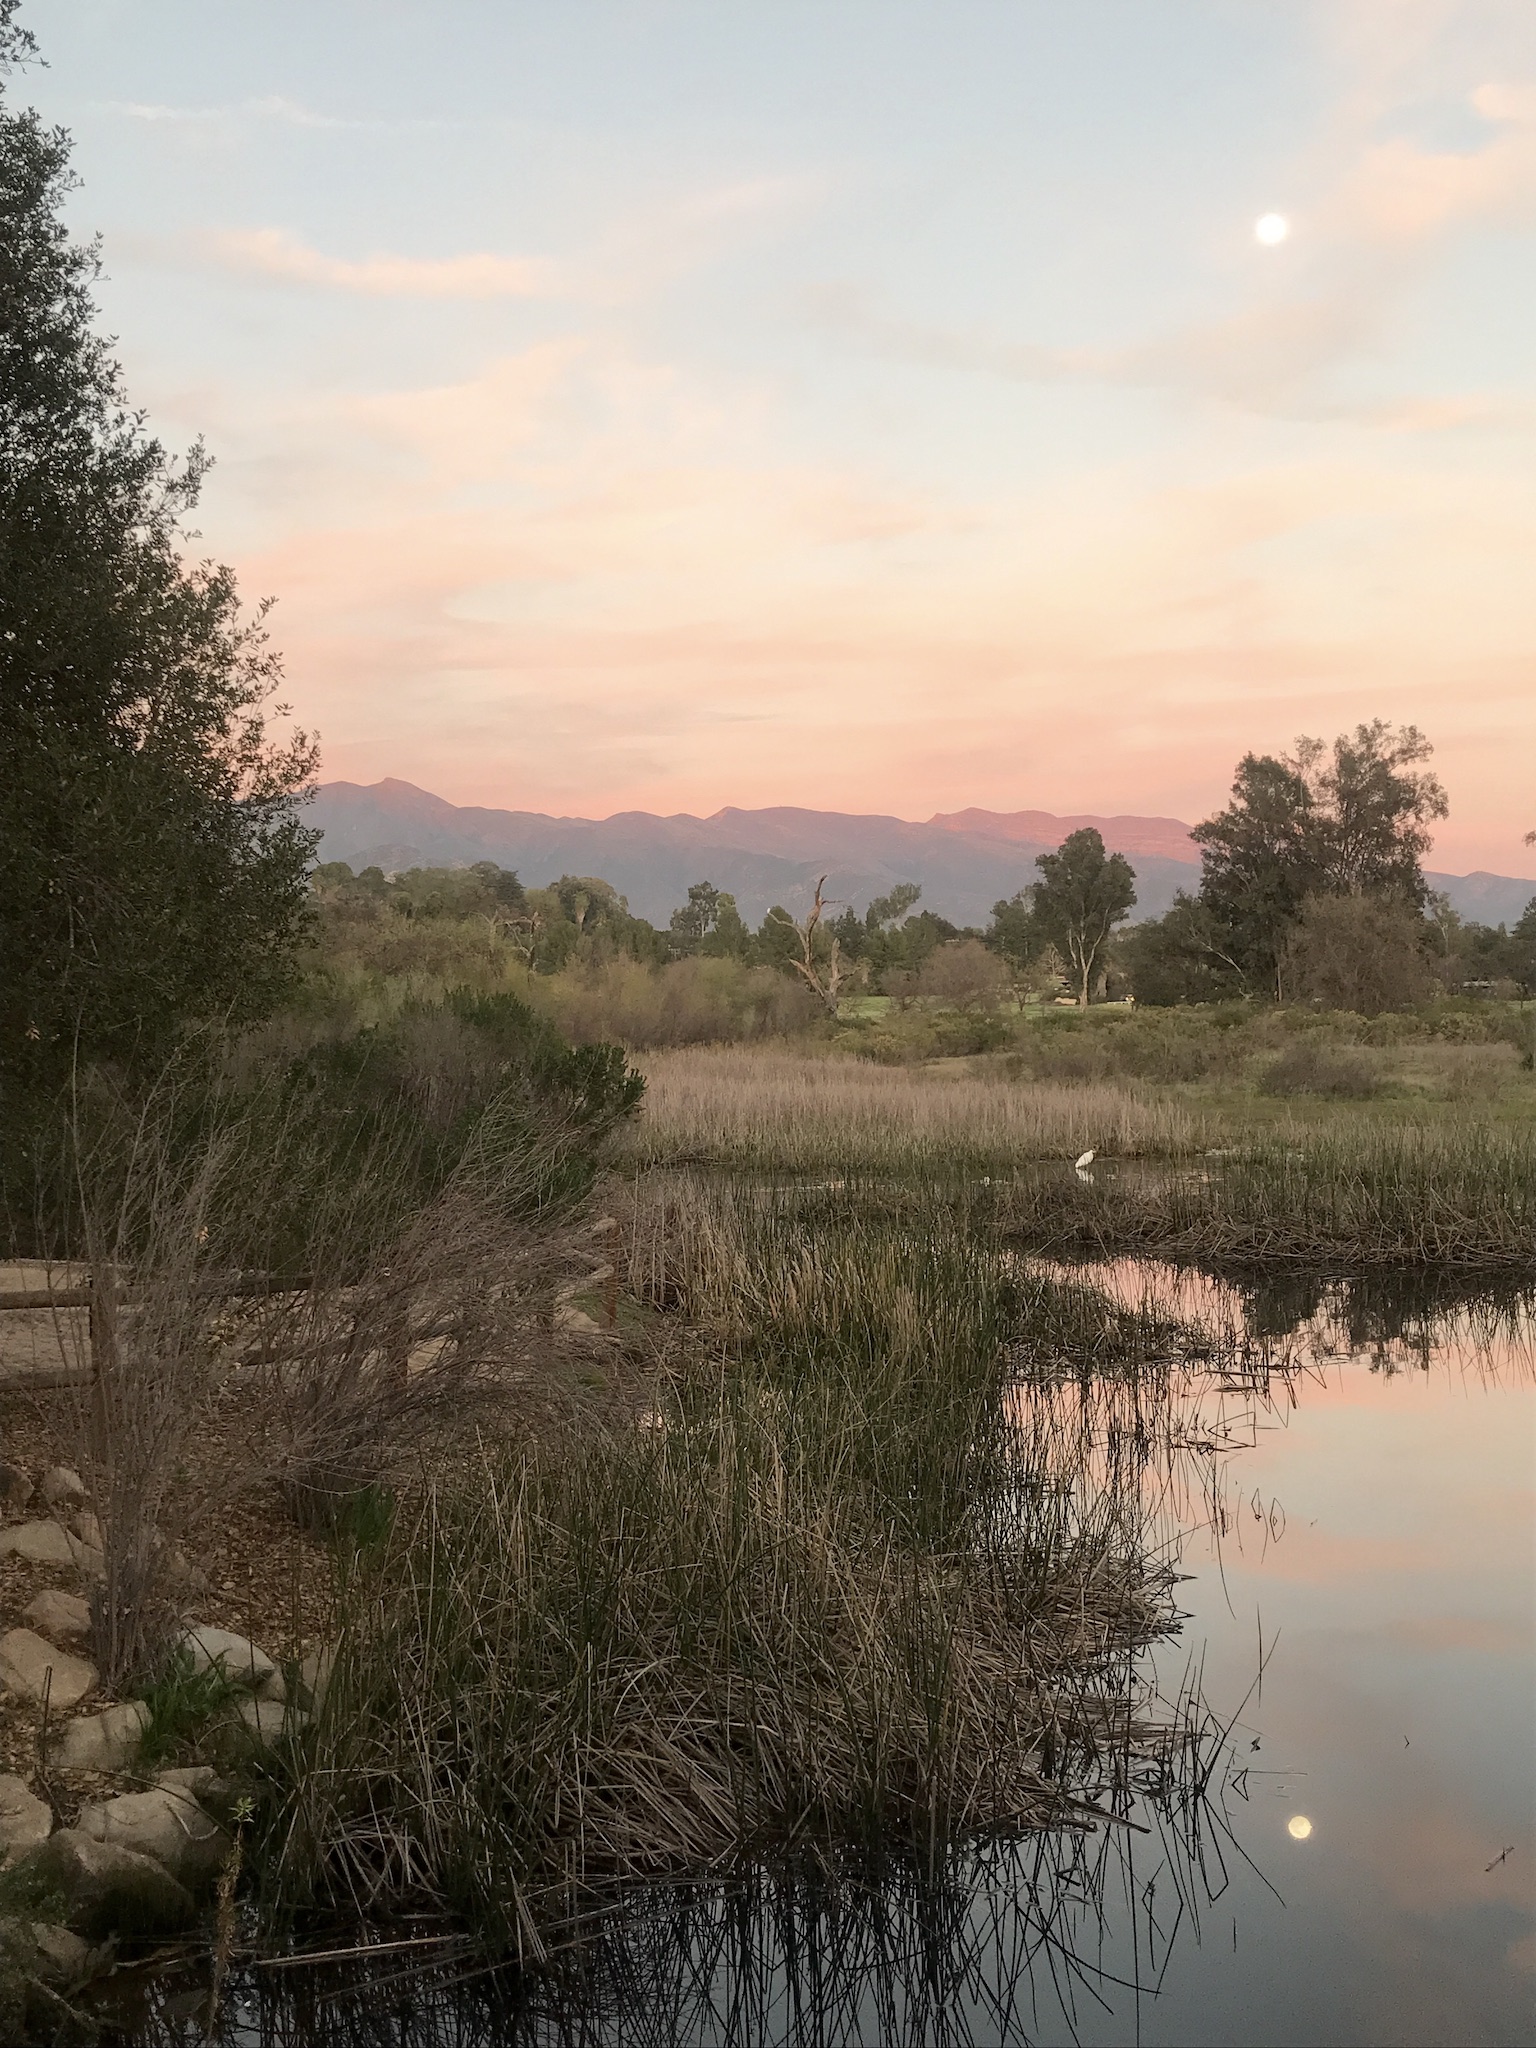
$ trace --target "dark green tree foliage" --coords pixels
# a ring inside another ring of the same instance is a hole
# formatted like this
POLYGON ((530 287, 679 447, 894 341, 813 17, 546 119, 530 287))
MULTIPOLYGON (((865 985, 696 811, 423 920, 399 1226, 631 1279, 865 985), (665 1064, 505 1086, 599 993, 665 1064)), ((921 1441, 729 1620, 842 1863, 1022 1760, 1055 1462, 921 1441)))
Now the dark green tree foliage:
POLYGON ((1330 754, 1319 742, 1298 742, 1302 768, 1314 791, 1323 866, 1330 894, 1377 896, 1422 913, 1428 895, 1420 862, 1432 843, 1428 823, 1448 814, 1448 799, 1437 778, 1421 766, 1432 751, 1430 744, 1412 725, 1396 730, 1380 719, 1336 739, 1330 754))
POLYGON ((1510 933, 1511 947, 1507 963, 1507 971, 1516 984, 1522 999, 1529 999, 1536 991, 1536 897, 1532 898, 1510 933))
POLYGON ((922 892, 921 884, 901 881, 885 896, 872 899, 866 911, 864 922, 866 930, 871 935, 894 927, 907 917, 920 899, 922 892))
POLYGON ((687 903, 672 914, 669 924, 671 950, 676 954, 745 959, 751 950, 752 936, 741 918, 733 894, 719 890, 707 880, 689 886, 687 903))
POLYGON ((765 965, 792 974, 794 961, 799 958, 800 950, 793 919, 783 906, 775 905, 770 908, 753 940, 753 952, 755 964, 765 965))
MULTIPOLYGON (((478 878, 496 905, 503 910, 516 916, 525 912, 527 903, 526 892, 515 871, 502 869, 497 863, 488 860, 471 864, 469 872, 478 878)), ((378 870, 365 870, 364 873, 374 873, 378 870)))
POLYGON ((1437 962, 1442 979, 1450 991, 1475 994, 1497 989, 1506 982, 1523 1002, 1536 993, 1536 900, 1532 901, 1512 929, 1457 919, 1445 935, 1443 951, 1437 962))
MULTIPOLYGON (((274 745, 263 719, 279 674, 260 622, 243 619, 231 572, 208 562, 189 569, 179 550, 206 464, 200 447, 177 465, 130 409, 109 343, 93 329, 97 250, 71 241, 60 215, 71 185, 68 137, 0 97, 0 948, 0 1072, 14 1080, 45 1082, 77 1056, 154 1057, 188 1017, 261 1015, 287 987, 306 906, 305 875, 315 838, 297 823, 296 800, 315 764, 309 739, 274 745)), ((0 81, 31 54, 12 0, 0 0, 0 81)))
POLYGON ((1203 854, 1200 901, 1219 945, 1251 987, 1267 993, 1274 992, 1284 940, 1307 897, 1322 890, 1322 866, 1312 790, 1296 762, 1249 754, 1239 763, 1228 809, 1195 827, 1191 835, 1203 854))
POLYGON ((1196 827, 1191 835, 1202 850, 1201 902, 1211 914, 1221 956, 1237 967, 1255 992, 1278 993, 1280 966, 1287 937, 1308 898, 1370 894, 1422 912, 1427 896, 1420 863, 1431 841, 1426 826, 1449 808, 1439 780, 1421 767, 1432 749, 1414 727, 1395 729, 1379 719, 1337 739, 1330 750, 1317 740, 1301 738, 1293 756, 1245 756, 1239 765, 1228 808, 1196 827))
POLYGON ((1180 890, 1165 917, 1131 926, 1116 940, 1116 958, 1138 1003, 1159 1006, 1219 1002, 1242 994, 1244 978, 1222 954, 1223 938, 1207 905, 1180 890))
POLYGON ((1029 967, 1040 957, 1050 943, 1036 914, 1033 888, 1019 890, 1012 898, 1000 900, 994 904, 991 923, 984 942, 1017 972, 1029 967))
POLYGON ((680 943, 680 949, 696 951, 706 937, 715 929, 722 894, 711 882, 704 880, 689 886, 687 903, 671 914, 669 928, 680 943))
POLYGON ((1134 871, 1122 854, 1107 855, 1101 835, 1091 826, 1071 833, 1056 852, 1036 856, 1042 879, 1034 887, 1034 915, 1047 942, 1057 947, 1076 986, 1079 1005, 1086 1008, 1104 967, 1111 934, 1135 905, 1134 871))

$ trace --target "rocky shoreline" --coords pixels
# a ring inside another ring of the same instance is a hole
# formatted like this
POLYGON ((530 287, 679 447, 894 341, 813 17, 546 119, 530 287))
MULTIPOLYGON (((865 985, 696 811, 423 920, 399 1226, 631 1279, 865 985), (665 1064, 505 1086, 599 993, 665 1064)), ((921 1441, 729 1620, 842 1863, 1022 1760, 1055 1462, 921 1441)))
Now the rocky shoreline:
MULTIPOLYGON (((264 1748, 299 1733, 323 1700, 331 1656, 322 1650, 283 1665, 247 1637, 186 1615, 170 1661, 188 1680, 211 1680, 220 1704, 193 1738, 198 1760, 158 1769, 144 1755, 153 1707, 143 1696, 94 1707, 99 1675, 85 1653, 91 1626, 90 1600, 54 1582, 34 1593, 16 1626, 0 1632, 0 1694, 40 1712, 32 1770, 0 1770, 0 2041, 54 2038, 74 1999, 140 1945, 185 1935, 197 1927, 218 1891, 233 1889, 243 1821, 250 1811, 249 1778, 264 1748), (82 1789, 107 1796, 71 1798, 82 1789)), ((0 1496, 10 1505, 31 1504, 35 1518, 0 1528, 0 1555, 92 1584, 99 1578, 101 1550, 85 1487, 72 1469, 54 1466, 33 1487, 16 1467, 0 1466, 0 1496)))

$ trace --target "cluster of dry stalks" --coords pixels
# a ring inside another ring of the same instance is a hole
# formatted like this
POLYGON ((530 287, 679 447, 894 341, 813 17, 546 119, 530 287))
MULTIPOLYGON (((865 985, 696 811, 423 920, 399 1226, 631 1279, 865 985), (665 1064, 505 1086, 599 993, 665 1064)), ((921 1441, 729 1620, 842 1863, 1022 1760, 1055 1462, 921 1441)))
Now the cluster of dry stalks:
POLYGON ((282 1212, 294 1148, 273 1145, 270 1127, 236 1119, 187 1144, 172 1101, 153 1099, 105 1141, 79 1141, 76 1154, 80 1262, 92 1282, 90 1318, 59 1318, 61 1348, 75 1353, 73 1397, 77 1461, 95 1505, 103 1551, 93 1609, 93 1651, 109 1684, 152 1673, 188 1596, 189 1560, 216 1546, 217 1525, 241 1496, 277 1484, 301 1525, 327 1527, 363 1489, 424 1464, 437 1444, 472 1420, 478 1402, 535 1392, 546 1382, 556 1290, 592 1260, 581 1220, 568 1203, 539 1204, 563 1132, 498 1134, 493 1114, 443 1186, 422 1203, 380 1197, 401 1162, 383 1142, 352 1161, 350 1172, 319 1183, 303 1272, 271 1271, 266 1221, 282 1212))
POLYGON ((648 1057, 646 1111, 631 1140, 640 1164, 699 1162, 761 1171, 903 1173, 948 1170, 1003 1172, 1030 1160, 1074 1158, 1089 1147, 1126 1156, 1189 1156, 1211 1142, 1200 1118, 1179 1105, 1155 1100, 1137 1084, 1009 1082, 996 1073, 979 1076, 918 1068, 887 1068, 853 1060, 776 1049, 707 1048, 648 1057))
POLYGON ((1006 1343, 1021 1307, 1017 1272, 935 1204, 897 1226, 831 1200, 820 1209, 657 1177, 624 1216, 632 1286, 650 1301, 686 1307, 693 1339, 651 1383, 651 1408, 622 1422, 500 1445, 432 1490, 376 1563, 353 1579, 333 1686, 261 1851, 276 1896, 367 1910, 381 1903, 449 1906, 493 1941, 532 1955, 592 1887, 641 1875, 721 1869, 763 1852, 899 1844, 932 1856, 968 1834, 1090 1824, 1102 1801, 1125 1797, 1140 1758, 1169 1739, 1141 1715, 1136 1653, 1173 1623, 1168 1571, 1146 1553, 1132 1508, 1044 1483, 1039 1451, 1010 1401, 1006 1343))

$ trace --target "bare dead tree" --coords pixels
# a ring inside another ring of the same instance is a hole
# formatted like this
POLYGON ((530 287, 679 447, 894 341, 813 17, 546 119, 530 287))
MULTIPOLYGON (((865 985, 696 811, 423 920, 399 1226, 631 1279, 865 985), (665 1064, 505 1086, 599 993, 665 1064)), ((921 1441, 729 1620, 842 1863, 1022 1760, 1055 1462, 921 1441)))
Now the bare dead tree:
POLYGON ((843 975, 840 944, 835 934, 827 934, 828 942, 823 950, 817 936, 822 933, 825 911, 834 905, 824 896, 825 874, 817 881, 812 909, 804 922, 797 921, 777 908, 769 912, 770 918, 792 930, 799 942, 800 957, 790 962, 808 987, 833 1016, 837 1012, 843 975))

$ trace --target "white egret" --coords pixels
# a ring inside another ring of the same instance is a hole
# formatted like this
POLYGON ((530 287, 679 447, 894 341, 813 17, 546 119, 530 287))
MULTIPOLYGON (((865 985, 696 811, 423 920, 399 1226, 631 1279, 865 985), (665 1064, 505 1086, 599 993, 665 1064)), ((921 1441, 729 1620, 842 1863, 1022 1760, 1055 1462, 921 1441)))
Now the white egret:
POLYGON ((1092 1165, 1096 1156, 1095 1150, 1091 1148, 1081 1154, 1075 1162, 1076 1170, 1081 1171, 1092 1165))

